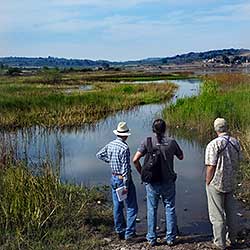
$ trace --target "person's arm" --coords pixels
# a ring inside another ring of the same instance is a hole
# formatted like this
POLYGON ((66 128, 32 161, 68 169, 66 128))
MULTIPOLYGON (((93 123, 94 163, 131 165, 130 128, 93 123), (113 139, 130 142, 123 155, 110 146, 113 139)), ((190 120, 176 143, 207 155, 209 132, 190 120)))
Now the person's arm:
POLYGON ((123 173, 122 174, 123 178, 123 182, 126 190, 125 192, 127 192, 128 188, 128 179, 130 178, 129 176, 130 172, 129 174, 130 168, 130 152, 128 147, 122 154, 121 159, 122 169, 123 173))
POLYGON ((133 158, 133 162, 136 169, 141 176, 141 172, 142 168, 140 161, 141 158, 144 157, 147 152, 147 139, 145 139, 145 140, 141 142, 141 144, 137 150, 137 151, 134 156, 133 158))
POLYGON ((97 151, 96 157, 101 160, 107 163, 111 162, 110 161, 110 160, 107 153, 107 147, 108 149, 107 144, 106 146, 102 148, 98 153, 97 151))
POLYGON ((133 161, 134 165, 136 168, 139 174, 141 174, 141 170, 142 166, 141 168, 140 158, 143 156, 141 152, 137 151, 133 158, 133 161))
POLYGON ((216 170, 216 168, 218 157, 218 149, 212 141, 207 146, 205 152, 205 159, 206 173, 205 180, 207 185, 209 185, 213 178, 216 170))
POLYGON ((213 179, 216 167, 211 165, 207 165, 206 172, 206 184, 209 185, 212 180, 213 179))
POLYGON ((184 155, 183 152, 177 142, 174 140, 175 146, 176 148, 175 153, 176 157, 180 160, 183 160, 184 159, 184 155))

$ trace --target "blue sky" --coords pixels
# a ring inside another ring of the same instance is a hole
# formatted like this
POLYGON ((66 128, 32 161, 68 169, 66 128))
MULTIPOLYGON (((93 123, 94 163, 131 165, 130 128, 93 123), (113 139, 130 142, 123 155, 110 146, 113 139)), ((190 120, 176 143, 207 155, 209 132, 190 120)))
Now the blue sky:
POLYGON ((51 56, 71 58, 103 59, 120 61, 156 57, 163 57, 195 51, 202 51, 226 48, 250 48, 250 0, 244 0, 235 1, 229 0, 97 0, 43 0, 39 1, 33 0, 2 0, 0 8, 0 56, 30 56, 35 57, 40 56, 44 57, 51 56))

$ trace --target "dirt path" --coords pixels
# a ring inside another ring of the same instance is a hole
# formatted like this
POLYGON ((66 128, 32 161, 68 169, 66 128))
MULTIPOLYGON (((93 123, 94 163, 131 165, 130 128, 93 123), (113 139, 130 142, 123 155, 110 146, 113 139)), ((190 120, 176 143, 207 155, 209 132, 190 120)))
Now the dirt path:
MULTIPOLYGON (((170 247, 165 244, 164 238, 164 234, 160 234, 158 240, 158 245, 153 247, 149 245, 145 238, 145 234, 140 234, 131 242, 127 242, 124 240, 117 240, 114 235, 112 238, 104 238, 108 243, 104 249, 119 250, 146 250, 150 249, 157 250, 171 250, 169 249, 176 250, 197 250, 195 249, 208 250, 213 249, 211 244, 212 240, 212 235, 194 235, 186 236, 182 235, 177 237, 177 241, 175 246, 170 247)), ((239 249, 250 250, 250 228, 248 229, 243 229, 239 236, 239 240, 240 244, 238 248, 233 249, 239 249)), ((231 249, 233 248, 228 248, 231 249)))
MULTIPOLYGON (((213 249, 211 243, 211 238, 213 238, 209 235, 202 235, 186 236, 182 236, 178 237, 176 245, 171 247, 167 246, 164 242, 164 238, 159 239, 159 243, 157 246, 151 247, 147 242, 144 236, 140 235, 132 242, 128 243, 125 241, 120 241, 110 242, 107 247, 107 248, 104 249, 121 250, 146 250, 150 249, 157 250, 192 250, 198 250, 196 249, 206 250, 213 249)), ((250 234, 248 233, 245 238, 241 240, 241 244, 238 249, 250 250, 250 234)))

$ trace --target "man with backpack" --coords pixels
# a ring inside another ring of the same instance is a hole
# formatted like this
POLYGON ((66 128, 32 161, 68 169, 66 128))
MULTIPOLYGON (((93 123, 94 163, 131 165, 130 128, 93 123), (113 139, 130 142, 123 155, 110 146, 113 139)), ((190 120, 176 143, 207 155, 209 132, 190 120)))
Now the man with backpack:
POLYGON ((223 118, 217 118, 214 122, 214 129, 218 136, 218 137, 214 139, 207 145, 205 154, 206 176, 206 188, 208 203, 208 207, 209 217, 213 227, 213 234, 214 238, 213 243, 213 247, 220 249, 226 249, 226 234, 228 229, 228 235, 233 247, 236 243, 236 219, 234 206, 235 202, 233 196, 233 190, 236 179, 236 171, 238 167, 240 158, 240 145, 237 140, 229 135, 226 120, 223 118))
POLYGON ((177 229, 175 207, 175 185, 176 175, 174 171, 174 156, 181 160, 183 159, 183 153, 179 146, 175 140, 165 136, 166 128, 166 124, 164 120, 160 119, 156 119, 153 123, 152 128, 154 135, 146 138, 138 149, 133 159, 134 164, 137 170, 141 174, 142 182, 146 183, 147 203, 147 215, 148 231, 146 237, 151 246, 155 246, 157 243, 157 235, 156 231, 157 221, 157 211, 159 200, 161 197, 165 208, 166 218, 166 243, 170 246, 174 246, 176 237, 177 229), (141 167, 140 158, 145 156, 144 163, 141 167))

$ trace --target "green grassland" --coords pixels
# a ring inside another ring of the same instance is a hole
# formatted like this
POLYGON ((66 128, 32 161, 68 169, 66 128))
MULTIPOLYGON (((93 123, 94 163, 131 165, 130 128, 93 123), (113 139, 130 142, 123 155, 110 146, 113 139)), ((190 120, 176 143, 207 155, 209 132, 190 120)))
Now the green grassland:
POLYGON ((229 74, 227 75, 219 75, 205 78, 202 85, 200 94, 201 95, 189 98, 179 99, 175 105, 172 105, 164 111, 166 120, 170 126, 176 126, 196 129, 202 135, 210 134, 214 131, 211 125, 216 117, 224 117, 228 120, 231 130, 245 130, 249 126, 250 118, 249 107, 250 109, 250 77, 241 75, 229 74))

